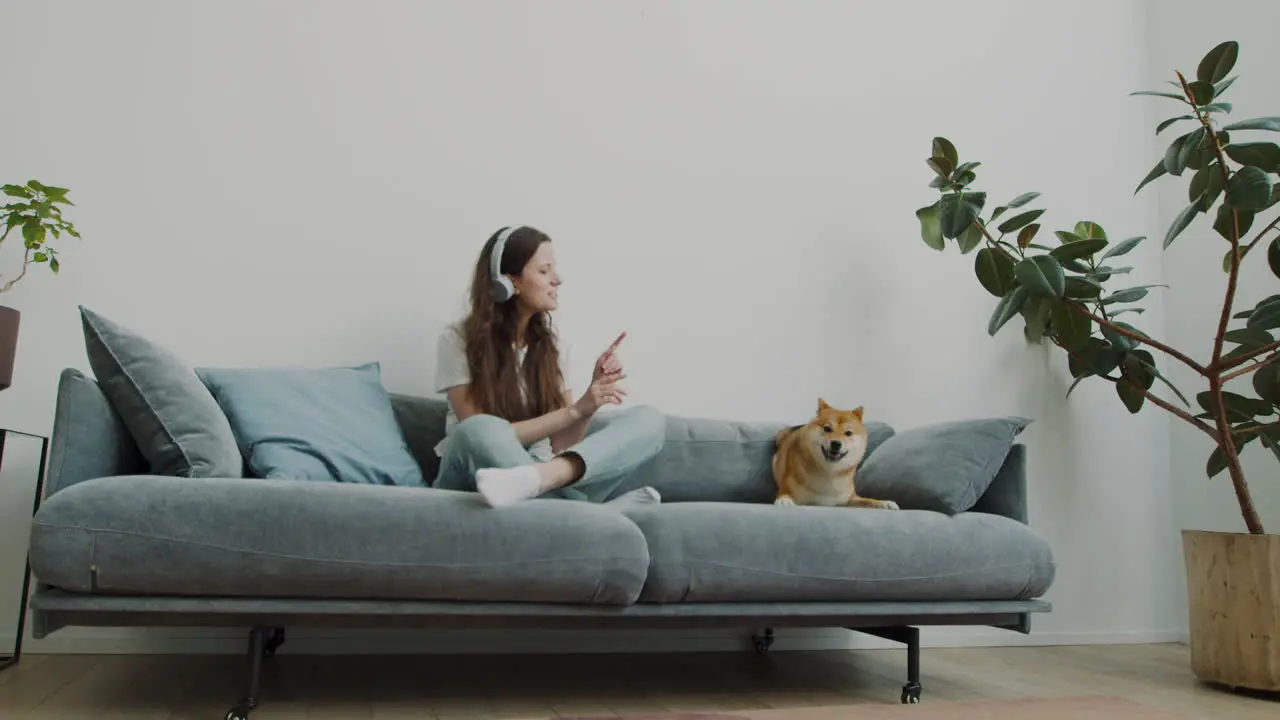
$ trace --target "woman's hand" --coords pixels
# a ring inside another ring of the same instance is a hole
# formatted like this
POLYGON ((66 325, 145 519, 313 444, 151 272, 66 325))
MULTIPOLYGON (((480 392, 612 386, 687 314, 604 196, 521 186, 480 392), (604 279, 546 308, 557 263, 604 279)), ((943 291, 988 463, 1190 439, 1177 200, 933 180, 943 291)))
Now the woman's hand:
POLYGON ((616 350, 626 335, 624 331, 601 355, 596 362, 590 386, 581 398, 575 403, 575 407, 584 415, 594 414, 600 407, 609 404, 621 404, 627 392, 617 385, 626 376, 616 354, 616 350))
POLYGON ((616 355, 616 351, 621 342, 627 336, 625 330, 598 358, 593 371, 592 380, 594 382, 613 373, 618 373, 622 371, 622 366, 616 355))
POLYGON ((619 370, 618 372, 606 375, 593 381, 585 393, 575 404, 576 409, 584 416, 592 415, 601 407, 608 404, 620 404, 627 393, 616 384, 627 376, 619 370))

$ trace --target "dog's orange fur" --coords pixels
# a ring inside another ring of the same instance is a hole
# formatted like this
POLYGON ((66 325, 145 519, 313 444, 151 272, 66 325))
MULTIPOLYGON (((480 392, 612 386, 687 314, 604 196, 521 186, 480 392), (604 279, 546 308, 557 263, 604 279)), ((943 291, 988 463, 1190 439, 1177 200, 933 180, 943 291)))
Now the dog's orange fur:
POLYGON ((855 478, 857 467, 866 453, 868 432, 863 422, 864 409, 860 406, 852 410, 835 409, 819 397, 817 415, 807 425, 781 430, 776 437, 776 447, 772 465, 777 488, 776 505, 810 505, 864 507, 897 510, 898 506, 894 502, 861 497, 856 493, 855 478), (839 451, 829 456, 823 448, 830 450, 832 441, 840 442, 839 451))

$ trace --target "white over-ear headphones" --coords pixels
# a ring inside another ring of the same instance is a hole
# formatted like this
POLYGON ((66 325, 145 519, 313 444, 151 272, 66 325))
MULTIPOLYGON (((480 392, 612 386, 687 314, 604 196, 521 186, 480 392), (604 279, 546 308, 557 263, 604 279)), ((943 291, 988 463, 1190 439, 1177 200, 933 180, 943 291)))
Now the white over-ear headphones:
POLYGON ((501 272, 501 264, 503 252, 508 238, 521 226, 508 226, 501 231, 496 240, 491 253, 491 275, 493 279, 493 293, 496 302, 500 303, 511 299, 515 293, 514 285, 508 277, 501 272))

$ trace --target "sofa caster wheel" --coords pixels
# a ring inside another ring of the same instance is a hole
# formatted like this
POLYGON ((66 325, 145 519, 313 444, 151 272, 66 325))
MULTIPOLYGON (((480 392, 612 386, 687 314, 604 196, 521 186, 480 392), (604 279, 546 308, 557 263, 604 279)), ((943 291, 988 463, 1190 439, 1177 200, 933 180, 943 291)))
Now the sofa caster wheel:
POLYGON ((920 702, 922 688, 919 682, 909 682, 903 686, 901 698, 901 704, 919 704, 920 702))
POLYGON ((225 720, 249 720, 249 715, 252 709, 251 705, 242 702, 237 704, 230 709, 225 717, 225 720))
POLYGON ((764 654, 769 651, 775 639, 773 628, 765 628, 762 634, 753 634, 752 639, 754 647, 757 653, 764 654))

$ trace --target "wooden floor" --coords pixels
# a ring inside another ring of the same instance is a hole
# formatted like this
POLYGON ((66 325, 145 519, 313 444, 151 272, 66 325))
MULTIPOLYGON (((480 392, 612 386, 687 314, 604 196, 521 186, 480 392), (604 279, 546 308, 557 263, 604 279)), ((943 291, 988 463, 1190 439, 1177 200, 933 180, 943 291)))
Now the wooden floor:
MULTIPOLYGON (((685 710, 732 710, 868 703, 897 704, 905 672, 904 650, 777 652, 763 658, 750 653, 602 656, 289 656, 286 648, 264 668, 263 702, 251 720, 298 718, 541 718, 575 714, 607 715, 685 710)), ((1186 647, 1179 645, 1115 645, 1026 648, 924 649, 922 656, 923 701, 1110 694, 1200 718, 1280 718, 1280 700, 1237 695, 1198 684, 1188 670, 1186 647)), ((27 655, 18 666, 0 673, 0 717, 6 720, 221 719, 242 689, 243 659, 233 656, 155 656, 27 655)))

